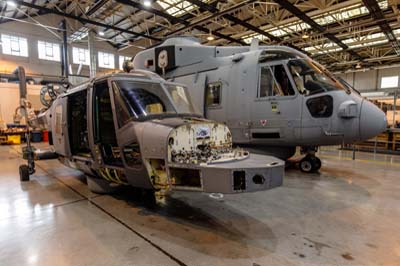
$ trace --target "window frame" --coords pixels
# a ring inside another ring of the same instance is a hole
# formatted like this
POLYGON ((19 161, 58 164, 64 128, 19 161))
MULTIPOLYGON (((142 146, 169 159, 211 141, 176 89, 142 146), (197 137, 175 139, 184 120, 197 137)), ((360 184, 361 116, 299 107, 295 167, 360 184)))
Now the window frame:
POLYGON ((55 62, 61 62, 61 45, 58 43, 49 42, 41 40, 38 40, 37 44, 38 46, 38 58, 41 60, 43 60, 55 62), (40 46, 41 48, 41 42, 42 44, 44 49, 43 53, 45 58, 41 57, 40 46), (52 54, 51 56, 47 54, 48 50, 48 48, 51 48, 52 54), (55 52, 55 49, 58 49, 58 58, 57 56, 57 52, 55 52))
POLYGON ((306 103, 307 109, 309 113, 313 118, 318 119, 324 118, 328 118, 332 117, 334 108, 334 101, 332 96, 328 94, 322 94, 324 95, 319 95, 315 97, 309 98, 307 99, 306 103), (329 106, 327 106, 327 113, 323 114, 317 114, 313 112, 312 113, 311 106, 313 101, 322 100, 323 98, 328 99, 329 103, 329 106))
POLYGON ((393 75, 389 76, 382 76, 380 79, 380 89, 394 88, 398 88, 399 86, 399 75, 393 75), (395 86, 382 86, 383 80, 386 78, 396 78, 397 80, 397 85, 395 86))
POLYGON ((288 99, 292 99, 298 96, 299 93, 297 87, 294 82, 292 75, 287 66, 288 60, 284 60, 286 61, 273 61, 265 63, 259 64, 258 63, 258 68, 257 75, 258 73, 257 86, 255 98, 256 101, 264 101, 278 98, 279 100, 288 99), (276 66, 277 65, 281 65, 283 66, 285 70, 291 86, 295 94, 291 95, 279 95, 269 96, 259 97, 260 93, 261 79, 261 71, 262 67, 266 67, 267 66, 270 70, 275 83, 279 84, 277 81, 275 76, 271 68, 272 66, 276 66))
POLYGON ((115 54, 107 52, 102 51, 98 51, 97 55, 98 57, 98 67, 106 69, 115 69, 115 54), (110 64, 105 64, 106 58, 109 63, 110 64), (99 59, 101 58, 102 60, 99 59), (111 55, 111 59, 110 57, 111 55))
POLYGON ((80 65, 80 64, 88 66, 90 65, 90 57, 89 50, 84 48, 73 46, 72 49, 72 60, 73 64, 80 65), (84 62, 80 61, 82 53, 83 54, 85 58, 85 60, 84 62), (77 52, 77 57, 75 57, 74 52, 75 49, 77 52), (75 59, 78 59, 79 62, 76 62, 75 59), (88 55, 87 61, 86 59, 86 55, 88 55), (83 53, 82 52, 83 50, 83 53))
POLYGON ((222 103, 223 99, 222 100, 223 92, 222 94, 223 88, 223 86, 222 81, 214 81, 216 82, 211 82, 206 84, 205 100, 205 104, 206 108, 212 108, 217 109, 222 107, 222 103), (219 85, 219 102, 218 104, 214 104, 208 105, 207 102, 209 87, 211 85, 219 85))
POLYGON ((13 35, 2 33, 0 37, 1 37, 2 47, 2 54, 10 56, 27 57, 29 57, 29 52, 28 39, 24 37, 13 35), (5 47, 5 43, 9 43, 9 51, 5 52, 4 45, 5 47), (15 48, 17 47, 13 47, 13 43, 18 45, 18 49, 15 48), (21 49, 24 45, 26 49, 21 49), (26 54, 21 52, 25 52, 26 50, 26 54))

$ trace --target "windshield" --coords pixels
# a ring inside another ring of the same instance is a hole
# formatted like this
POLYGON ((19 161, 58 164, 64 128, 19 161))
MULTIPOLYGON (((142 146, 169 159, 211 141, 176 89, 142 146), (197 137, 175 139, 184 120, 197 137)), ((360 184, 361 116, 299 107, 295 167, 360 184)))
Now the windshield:
POLYGON ((339 81, 340 82, 341 82, 343 86, 347 88, 349 92, 353 91, 357 93, 359 95, 361 95, 359 91, 357 90, 347 82, 347 81, 340 77, 336 76, 336 77, 339 81))
POLYGON ((340 90, 345 90, 342 84, 337 80, 328 72, 317 65, 310 60, 304 59, 294 59, 288 61, 288 66, 298 90, 302 94, 307 96, 325 92, 329 91, 340 90))
POLYGON ((125 109, 130 118, 136 118, 138 119, 153 115, 166 114, 177 114, 170 100, 162 87, 159 83, 154 83, 134 81, 124 80, 113 81, 113 89, 116 101, 123 105, 127 104, 125 109))
POLYGON ((172 99, 177 109, 178 113, 183 114, 192 114, 196 113, 195 108, 194 108, 187 91, 187 88, 180 85, 170 84, 165 84, 166 87, 171 96, 172 99))

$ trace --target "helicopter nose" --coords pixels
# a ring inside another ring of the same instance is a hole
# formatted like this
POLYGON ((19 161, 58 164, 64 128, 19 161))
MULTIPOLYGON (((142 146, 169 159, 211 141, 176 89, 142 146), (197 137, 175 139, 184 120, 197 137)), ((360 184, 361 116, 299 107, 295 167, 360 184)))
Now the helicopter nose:
POLYGON ((387 126, 387 119, 385 113, 372 103, 366 100, 362 101, 360 116, 360 140, 366 140, 374 137, 385 130, 387 126))

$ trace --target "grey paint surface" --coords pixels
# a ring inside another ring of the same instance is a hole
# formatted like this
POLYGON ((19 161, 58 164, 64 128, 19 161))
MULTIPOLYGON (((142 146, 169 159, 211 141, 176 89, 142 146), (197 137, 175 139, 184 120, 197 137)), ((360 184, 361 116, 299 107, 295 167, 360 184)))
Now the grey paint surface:
POLYGON ((386 129, 386 116, 379 108, 371 104, 362 104, 368 100, 362 99, 355 91, 335 90, 307 96, 300 94, 293 77, 289 72, 287 64, 290 59, 274 60, 260 63, 259 58, 264 51, 289 53, 291 57, 318 64, 300 52, 285 46, 229 47, 204 46, 190 38, 171 38, 155 48, 151 48, 137 54, 133 61, 135 69, 144 69, 156 71, 157 55, 155 49, 174 47, 174 64, 165 73, 165 78, 187 85, 199 110, 208 118, 226 123, 232 131, 234 142, 238 144, 248 144, 262 153, 269 153, 269 147, 287 147, 286 151, 278 153, 272 149, 271 153, 285 159, 284 153, 290 154, 291 147, 300 146, 305 147, 309 146, 332 145, 370 139, 386 129), (257 93, 259 86, 259 72, 261 66, 273 66, 277 64, 283 64, 296 94, 289 96, 273 96, 261 98, 257 98, 257 93), (306 104, 311 99, 328 95, 333 98, 333 113, 330 117, 318 118, 311 116, 306 104), (204 99, 206 86, 202 84, 205 76, 205 83, 222 82, 222 101, 220 107, 205 107, 204 99), (279 133, 280 137, 256 139, 252 137, 252 133, 279 133), (350 108, 342 104, 349 101, 355 107, 354 111, 355 115, 351 117, 346 117, 341 114, 350 108), (153 64, 148 64, 149 60, 153 60, 153 64))

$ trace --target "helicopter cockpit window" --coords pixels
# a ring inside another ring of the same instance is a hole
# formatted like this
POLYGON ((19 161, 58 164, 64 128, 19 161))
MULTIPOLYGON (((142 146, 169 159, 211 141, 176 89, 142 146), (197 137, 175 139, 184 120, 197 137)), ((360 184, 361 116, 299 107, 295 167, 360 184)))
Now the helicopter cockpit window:
POLYGON ((300 93, 307 96, 325 92, 330 91, 341 90, 345 90, 342 84, 337 80, 328 72, 324 70, 318 66, 310 60, 302 59, 294 59, 288 61, 288 66, 293 77, 295 83, 300 93))
POLYGON ((331 96, 329 95, 323 95, 325 96, 321 96, 307 100, 306 104, 312 116, 318 118, 326 117, 330 117, 332 115, 333 111, 333 100, 331 96))
POLYGON ((167 95, 159 83, 148 83, 125 80, 113 81, 113 86, 114 96, 116 100, 117 109, 123 111, 120 116, 121 124, 125 123, 132 119, 142 119, 149 116, 165 114, 170 113, 175 114, 176 112, 167 95), (125 118, 129 113, 129 119, 125 118))
POLYGON ((221 99, 222 83, 220 82, 215 82, 213 83, 209 83, 206 88, 206 105, 207 107, 211 107, 220 106, 221 104, 221 99))
POLYGON ((260 98, 272 96, 285 96, 294 95, 295 93, 285 69, 284 66, 279 64, 280 65, 266 66, 262 66, 260 74, 260 83, 258 97, 260 98))
POLYGON ((178 85, 170 84, 165 84, 167 89, 170 94, 173 101, 177 109, 178 113, 183 114, 191 114, 195 113, 195 109, 190 99, 189 94, 186 87, 178 85))

